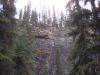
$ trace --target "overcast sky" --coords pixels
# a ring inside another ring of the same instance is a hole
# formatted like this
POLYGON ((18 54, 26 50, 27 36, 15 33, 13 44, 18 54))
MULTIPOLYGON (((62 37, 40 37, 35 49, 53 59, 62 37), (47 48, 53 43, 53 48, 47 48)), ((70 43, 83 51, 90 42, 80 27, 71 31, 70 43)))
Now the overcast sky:
POLYGON ((67 2, 69 1, 67 0, 17 0, 16 2, 16 6, 17 10, 22 9, 23 9, 26 4, 30 1, 31 1, 32 9, 35 9, 35 7, 37 11, 40 12, 42 11, 42 8, 45 8, 45 10, 51 9, 50 10, 52 14, 53 6, 54 6, 56 13, 60 13, 61 11, 65 13, 66 11, 65 7, 67 2))

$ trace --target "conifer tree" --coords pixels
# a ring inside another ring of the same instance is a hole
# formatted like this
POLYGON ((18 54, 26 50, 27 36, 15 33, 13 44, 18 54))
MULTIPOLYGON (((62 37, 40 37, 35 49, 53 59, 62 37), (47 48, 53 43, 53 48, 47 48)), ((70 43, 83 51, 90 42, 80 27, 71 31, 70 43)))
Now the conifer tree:
POLYGON ((54 6, 53 7, 53 17, 52 26, 54 27, 58 27, 57 18, 54 6))
POLYGON ((73 61, 71 72, 70 70, 70 75, 78 75, 76 74, 83 75, 98 75, 97 67, 99 69, 100 67, 99 66, 100 64, 98 63, 100 60, 99 61, 99 56, 100 52, 99 54, 98 51, 100 48, 99 46, 100 44, 97 44, 97 42, 100 42, 100 41, 96 39, 99 35, 100 36, 99 34, 97 36, 98 31, 99 33, 97 25, 98 24, 99 26, 99 20, 98 22, 99 17, 96 15, 98 15, 97 12, 97 8, 99 7, 96 8, 95 0, 86 0, 82 1, 85 3, 86 6, 87 2, 90 2, 92 11, 88 10, 90 9, 82 8, 80 4, 81 0, 70 0, 69 4, 70 4, 69 6, 74 9, 70 10, 70 23, 72 24, 70 24, 72 28, 70 35, 74 35, 73 36, 75 40, 74 41, 74 49, 72 51, 72 63, 73 61), (73 3, 75 3, 74 6, 75 7, 71 7, 73 3))
POLYGON ((37 10, 32 10, 30 21, 30 23, 31 23, 33 27, 38 25, 38 15, 36 11, 37 10))
POLYGON ((0 0, 1 3, 0 3, 3 7, 2 9, 1 7, 0 16, 0 75, 13 75, 14 73, 14 68, 15 64, 13 58, 14 60, 15 52, 14 37, 15 36, 14 32, 16 25, 15 18, 14 18, 16 11, 16 9, 14 3, 15 0, 0 0))

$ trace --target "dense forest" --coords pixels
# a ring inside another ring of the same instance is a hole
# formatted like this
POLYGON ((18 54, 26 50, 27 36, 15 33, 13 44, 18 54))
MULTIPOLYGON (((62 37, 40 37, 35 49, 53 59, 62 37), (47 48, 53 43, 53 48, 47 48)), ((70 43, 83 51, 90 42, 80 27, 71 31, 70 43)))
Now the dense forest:
POLYGON ((37 12, 36 9, 32 10, 31 7, 31 2, 27 3, 23 10, 22 8, 18 13, 15 4, 16 0, 0 0, 0 75, 100 75, 100 25, 99 27, 100 21, 100 1, 98 0, 69 0, 65 7, 66 11, 65 15, 62 11, 59 17, 56 15, 58 15, 55 10, 54 6, 52 6, 53 10, 52 14, 49 10, 42 9, 42 13, 37 12), (87 4, 90 8, 91 9, 86 8, 87 4), (14 17, 17 15, 18 18, 14 17))

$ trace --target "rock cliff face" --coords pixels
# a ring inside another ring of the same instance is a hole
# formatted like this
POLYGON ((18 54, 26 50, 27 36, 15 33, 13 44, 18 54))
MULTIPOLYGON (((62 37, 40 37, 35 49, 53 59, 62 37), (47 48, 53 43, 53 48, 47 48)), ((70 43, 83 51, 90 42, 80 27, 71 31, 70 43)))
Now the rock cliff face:
POLYGON ((65 36, 66 32, 64 28, 49 27, 47 27, 47 28, 39 32, 38 34, 42 36, 44 35, 48 35, 49 38, 48 39, 42 38, 43 39, 39 38, 36 38, 36 49, 39 50, 46 50, 49 54, 48 55, 48 59, 47 57, 45 61, 47 61, 46 66, 45 70, 46 68, 48 72, 48 75, 59 75, 57 73, 59 70, 60 68, 60 75, 67 75, 67 58, 69 51, 70 45, 69 44, 71 43, 69 39, 65 36), (57 58, 57 50, 59 50, 59 55, 57 58), (59 64, 60 66, 61 67, 58 66, 59 64))

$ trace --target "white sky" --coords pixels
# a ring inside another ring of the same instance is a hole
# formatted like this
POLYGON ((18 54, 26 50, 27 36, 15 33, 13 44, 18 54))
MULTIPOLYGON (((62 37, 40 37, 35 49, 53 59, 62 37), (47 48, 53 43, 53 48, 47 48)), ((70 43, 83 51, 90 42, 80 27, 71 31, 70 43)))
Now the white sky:
POLYGON ((41 12, 43 7, 44 9, 45 7, 45 10, 51 9, 50 10, 52 14, 53 6, 53 4, 56 12, 57 13, 59 14, 61 11, 65 13, 66 11, 65 7, 67 2, 69 1, 67 0, 17 0, 16 2, 16 6, 17 10, 21 9, 25 8, 23 7, 29 2, 27 1, 31 1, 32 9, 35 9, 36 8, 38 12, 41 12))

